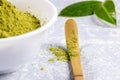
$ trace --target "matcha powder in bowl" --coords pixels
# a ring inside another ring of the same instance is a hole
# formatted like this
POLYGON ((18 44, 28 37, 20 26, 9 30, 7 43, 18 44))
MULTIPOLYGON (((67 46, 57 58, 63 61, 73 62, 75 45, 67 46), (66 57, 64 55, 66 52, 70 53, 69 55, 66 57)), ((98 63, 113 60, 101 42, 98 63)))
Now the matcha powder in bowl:
POLYGON ((13 36, 15 36, 29 32, 38 28, 39 26, 40 28, 40 21, 34 16, 27 12, 22 12, 16 8, 16 7, 6 0, 0 0, 0 38, 5 38, 13 36))

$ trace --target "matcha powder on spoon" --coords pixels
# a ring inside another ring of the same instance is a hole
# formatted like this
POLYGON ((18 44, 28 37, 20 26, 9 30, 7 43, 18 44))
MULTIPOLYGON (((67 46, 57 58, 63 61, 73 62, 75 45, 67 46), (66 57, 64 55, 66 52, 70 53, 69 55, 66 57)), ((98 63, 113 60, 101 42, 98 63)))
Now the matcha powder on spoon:
POLYGON ((16 7, 6 0, 0 0, 0 38, 4 38, 8 37, 15 36, 29 32, 38 28, 39 26, 40 28, 40 23, 38 19, 34 16, 29 13, 25 12, 27 13, 22 12, 16 8, 16 7))

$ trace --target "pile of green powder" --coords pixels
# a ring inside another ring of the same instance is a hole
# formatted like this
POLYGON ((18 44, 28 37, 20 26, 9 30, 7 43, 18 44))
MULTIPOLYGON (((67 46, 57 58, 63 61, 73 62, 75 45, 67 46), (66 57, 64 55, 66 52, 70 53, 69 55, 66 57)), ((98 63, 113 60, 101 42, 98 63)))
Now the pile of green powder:
POLYGON ((22 12, 16 8, 16 7, 6 0, 0 0, 0 38, 4 38, 12 36, 16 36, 24 33, 29 32, 36 29, 36 28, 40 27, 40 23, 38 19, 34 16, 29 13, 25 12, 27 13, 22 12))
POLYGON ((71 31, 72 37, 71 35, 71 40, 68 40, 67 43, 67 50, 71 59, 72 58, 79 56, 78 54, 78 50, 75 50, 79 47, 78 42, 79 42, 75 32, 74 30, 71 31))
MULTIPOLYGON (((54 54, 57 58, 57 60, 62 61, 69 61, 70 60, 68 54, 68 52, 62 48, 60 47, 52 47, 48 49, 53 53, 51 54, 54 54)), ((52 58, 49 60, 47 61, 51 62, 55 60, 52 58)))

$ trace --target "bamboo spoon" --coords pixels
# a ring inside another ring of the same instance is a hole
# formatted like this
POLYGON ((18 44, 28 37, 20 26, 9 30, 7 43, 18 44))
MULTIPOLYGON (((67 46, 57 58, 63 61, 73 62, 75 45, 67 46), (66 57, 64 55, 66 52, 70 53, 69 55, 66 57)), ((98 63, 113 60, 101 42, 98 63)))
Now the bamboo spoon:
POLYGON ((74 76, 74 80, 84 80, 83 74, 82 67, 80 59, 80 50, 79 46, 78 42, 79 44, 78 35, 78 31, 76 22, 72 19, 68 19, 65 25, 65 31, 66 39, 67 47, 69 54, 72 67, 74 76))

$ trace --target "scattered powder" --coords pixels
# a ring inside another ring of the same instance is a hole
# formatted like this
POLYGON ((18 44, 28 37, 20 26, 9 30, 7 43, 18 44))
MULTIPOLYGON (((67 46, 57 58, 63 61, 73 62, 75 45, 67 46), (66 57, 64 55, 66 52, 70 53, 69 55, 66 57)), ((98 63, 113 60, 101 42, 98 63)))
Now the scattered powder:
POLYGON ((40 21, 34 16, 29 13, 25 12, 26 13, 19 11, 21 10, 19 10, 13 5, 8 1, 6 0, 0 0, 0 38, 7 38, 5 37, 15 36, 29 32, 38 28, 39 26, 40 28, 40 21))
POLYGON ((47 61, 50 62, 54 62, 54 58, 51 58, 47 61))
POLYGON ((54 54, 57 58, 57 60, 62 61, 69 61, 70 60, 68 54, 69 53, 60 47, 52 47, 48 49, 53 53, 51 54, 54 54))
POLYGON ((40 67, 40 70, 43 71, 44 69, 44 67, 40 67))

